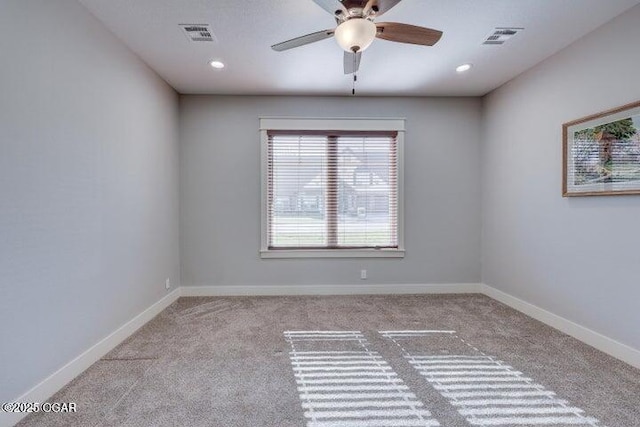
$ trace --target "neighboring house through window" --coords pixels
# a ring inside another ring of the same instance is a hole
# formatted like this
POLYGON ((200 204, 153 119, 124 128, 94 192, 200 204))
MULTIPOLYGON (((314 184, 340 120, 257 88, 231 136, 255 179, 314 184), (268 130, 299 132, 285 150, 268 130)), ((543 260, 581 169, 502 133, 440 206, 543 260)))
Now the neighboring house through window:
POLYGON ((309 119, 265 118, 261 120, 262 166, 262 239, 261 256, 266 258, 317 257, 400 257, 404 255, 402 217, 402 159, 404 128, 404 119, 309 119))

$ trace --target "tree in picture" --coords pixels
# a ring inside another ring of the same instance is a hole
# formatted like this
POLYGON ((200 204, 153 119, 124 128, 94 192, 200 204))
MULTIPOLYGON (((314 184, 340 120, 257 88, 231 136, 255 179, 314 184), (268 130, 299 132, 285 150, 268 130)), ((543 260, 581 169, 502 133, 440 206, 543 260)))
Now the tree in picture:
POLYGON ((640 179, 640 147, 637 136, 637 130, 632 119, 628 118, 575 132, 575 143, 573 148, 575 171, 575 185, 610 182, 620 182, 640 179))

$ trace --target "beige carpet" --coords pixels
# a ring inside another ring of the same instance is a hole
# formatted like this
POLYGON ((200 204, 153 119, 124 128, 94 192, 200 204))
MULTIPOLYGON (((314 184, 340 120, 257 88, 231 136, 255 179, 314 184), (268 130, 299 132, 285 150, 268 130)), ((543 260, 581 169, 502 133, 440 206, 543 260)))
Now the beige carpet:
POLYGON ((246 297, 224 298, 182 298, 54 396, 51 402, 77 402, 77 414, 34 414, 22 421, 21 426, 275 426, 341 427, 412 426, 561 426, 640 427, 640 371, 610 357, 486 297, 477 295, 437 296, 246 297))

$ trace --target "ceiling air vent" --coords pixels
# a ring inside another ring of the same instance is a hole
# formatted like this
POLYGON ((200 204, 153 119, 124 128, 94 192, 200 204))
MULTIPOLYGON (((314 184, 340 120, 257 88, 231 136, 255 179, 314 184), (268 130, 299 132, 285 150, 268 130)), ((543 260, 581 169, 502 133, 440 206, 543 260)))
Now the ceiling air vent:
POLYGON ((499 27, 494 30, 485 40, 483 43, 485 45, 501 45, 514 36, 523 30, 525 28, 509 27, 499 27))
POLYGON ((186 35, 191 41, 196 42, 215 42, 215 40, 209 24, 180 24, 180 26, 186 35))

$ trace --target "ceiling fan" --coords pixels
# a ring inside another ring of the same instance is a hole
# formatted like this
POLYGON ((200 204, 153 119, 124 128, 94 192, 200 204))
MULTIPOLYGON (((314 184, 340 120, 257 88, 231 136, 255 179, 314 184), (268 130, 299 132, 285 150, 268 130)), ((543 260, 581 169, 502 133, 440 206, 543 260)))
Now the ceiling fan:
POLYGON ((312 0, 318 5, 334 16, 338 25, 335 29, 329 29, 312 33, 273 45, 272 49, 276 51, 283 51, 312 43, 335 36, 337 43, 345 50, 344 57, 344 74, 355 73, 359 68, 362 51, 369 47, 376 37, 382 39, 390 41, 429 46, 435 45, 442 36, 442 32, 434 29, 394 22, 377 23, 373 21, 398 4, 402 0, 312 0))

